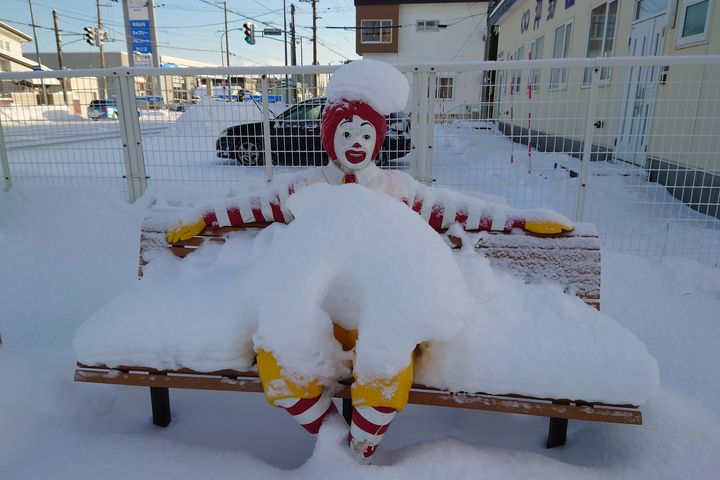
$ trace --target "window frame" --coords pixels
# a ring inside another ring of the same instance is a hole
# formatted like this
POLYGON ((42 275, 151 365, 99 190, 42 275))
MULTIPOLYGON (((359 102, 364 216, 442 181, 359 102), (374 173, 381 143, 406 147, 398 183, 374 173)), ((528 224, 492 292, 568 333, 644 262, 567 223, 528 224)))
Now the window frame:
MULTIPOLYGON (((553 43, 553 59, 568 58, 572 58, 569 56, 572 46, 572 36, 575 32, 574 23, 574 18, 571 18, 566 21, 556 26, 554 30, 553 43), (555 57, 555 47, 557 32, 561 28, 563 28, 563 57, 555 57), (571 33, 569 43, 567 40, 567 27, 571 26, 571 33)), ((555 91, 566 90, 569 82, 569 72, 567 68, 556 67, 551 69, 548 85, 548 91, 555 91), (558 72, 559 78, 558 83, 553 83, 553 72, 558 72)))
MULTIPOLYGON (((521 90, 522 80, 522 69, 512 69, 511 72, 511 78, 512 90, 513 94, 517 94, 521 90)), ((523 60, 525 55, 524 48, 524 44, 518 47, 513 53, 513 60, 523 60)))
POLYGON ((435 99, 443 101, 453 101, 455 98, 455 75, 437 75, 435 79, 435 99), (441 88, 443 88, 451 94, 442 98, 440 95, 441 88), (442 79, 449 80, 449 84, 441 85, 440 83, 442 79))
POLYGON ((385 19, 361 19, 360 22, 361 29, 360 36, 360 44, 393 44, 393 19, 383 18, 385 19), (378 26, 376 27, 378 30, 378 41, 368 41, 364 39, 364 35, 367 28, 368 30, 373 27, 365 27, 363 24, 366 22, 378 22, 378 26), (389 41, 383 41, 383 29, 387 29, 389 31, 390 37, 389 41), (388 22, 390 26, 383 26, 383 22, 388 22))
POLYGON ((423 19, 425 20, 416 20, 416 31, 421 32, 438 32, 440 27, 440 20, 429 20, 423 19), (434 28, 428 28, 428 23, 434 24, 434 28), (422 23, 422 29, 420 27, 422 23))
POLYGON ((712 11, 713 0, 680 0, 678 7, 681 11, 679 12, 678 21, 676 25, 676 47, 681 48, 693 46, 709 42, 708 41, 708 32, 710 25, 710 19, 712 11), (704 29, 702 33, 697 34, 686 37, 683 37, 683 30, 686 17, 686 13, 689 8, 705 1, 709 2, 706 14, 704 29))
MULTIPOLYGON (((531 56, 531 60, 535 60, 544 58, 544 39, 545 35, 544 33, 534 38, 530 43, 529 50, 531 56), (537 42, 542 40, 542 50, 538 58, 537 51, 537 42)), ((532 91, 538 91, 542 72, 541 73, 541 69, 531 69, 528 73, 528 84, 532 86, 532 91)))
MULTIPOLYGON (((588 32, 585 52, 586 58, 604 58, 605 43, 607 39, 607 31, 609 23, 610 13, 610 5, 616 2, 616 14, 612 40, 612 48, 609 56, 613 57, 617 40, 617 25, 620 0, 603 0, 591 6, 588 19, 588 32), (601 40, 602 40, 600 51, 601 57, 588 57, 588 50, 590 45, 592 29, 592 21, 593 11, 602 5, 606 6, 601 40)), ((600 73, 600 84, 602 85, 610 83, 613 70, 609 67, 602 67, 600 73)), ((591 67, 586 67, 583 72, 583 77, 582 86, 588 86, 591 82, 591 67)))

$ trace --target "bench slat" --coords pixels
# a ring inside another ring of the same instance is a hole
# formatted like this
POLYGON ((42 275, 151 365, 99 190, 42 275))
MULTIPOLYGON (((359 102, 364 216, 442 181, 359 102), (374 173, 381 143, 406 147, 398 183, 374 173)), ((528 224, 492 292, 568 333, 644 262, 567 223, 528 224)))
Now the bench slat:
MULTIPOLYGON (((484 394, 452 393, 415 384, 410 392, 409 404, 428 405, 522 414, 558 418, 638 425, 642 424, 642 413, 633 406, 590 405, 578 400, 579 405, 571 405, 569 401, 564 400, 540 399, 515 395, 500 396, 484 394)), ((212 373, 195 372, 187 369, 180 371, 163 371, 139 372, 134 370, 153 370, 142 367, 126 367, 129 371, 95 367, 78 367, 75 372, 75 381, 80 382, 163 388, 174 388, 263 393, 262 386, 256 372, 221 371, 231 376, 220 375, 216 372, 212 373)), ((350 398, 350 387, 342 384, 334 396, 338 398, 350 398)))

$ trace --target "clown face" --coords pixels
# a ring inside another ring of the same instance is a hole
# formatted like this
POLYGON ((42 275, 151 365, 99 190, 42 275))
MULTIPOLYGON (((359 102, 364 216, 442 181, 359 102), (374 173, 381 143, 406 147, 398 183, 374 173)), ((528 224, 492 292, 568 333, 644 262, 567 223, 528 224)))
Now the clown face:
POLYGON ((376 130, 373 124, 354 114, 352 120, 344 120, 338 126, 335 132, 333 139, 334 150, 337 156, 337 162, 339 167, 346 172, 355 171, 365 168, 369 164, 373 162, 373 152, 375 147, 377 135, 376 130))

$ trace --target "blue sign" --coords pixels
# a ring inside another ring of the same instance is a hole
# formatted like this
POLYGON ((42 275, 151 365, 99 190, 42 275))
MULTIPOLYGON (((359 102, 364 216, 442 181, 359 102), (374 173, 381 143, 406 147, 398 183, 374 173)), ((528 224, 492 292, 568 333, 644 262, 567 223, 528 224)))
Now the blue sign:
POLYGON ((41 67, 38 65, 34 65, 33 67, 32 65, 32 70, 35 71, 41 71, 41 67))
POLYGON ((153 51, 151 30, 149 20, 130 20, 129 22, 132 51, 145 54, 151 54, 153 51))

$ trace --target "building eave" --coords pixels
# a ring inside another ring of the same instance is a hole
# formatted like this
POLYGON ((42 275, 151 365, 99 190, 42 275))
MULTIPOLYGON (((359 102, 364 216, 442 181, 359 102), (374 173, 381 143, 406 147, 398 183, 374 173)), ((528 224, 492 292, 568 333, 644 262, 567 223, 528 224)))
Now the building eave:
POLYGON ((501 0, 501 2, 494 8, 490 14, 489 20, 489 24, 493 26, 497 25, 503 18, 513 10, 519 6, 521 2, 518 0, 501 0))
POLYGON ((32 37, 16 29, 5 23, 1 22, 0 23, 0 29, 6 30, 7 31, 24 41, 27 42, 32 40, 32 37))

